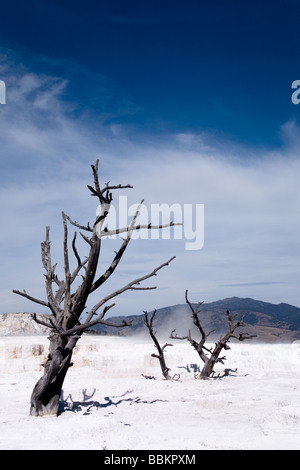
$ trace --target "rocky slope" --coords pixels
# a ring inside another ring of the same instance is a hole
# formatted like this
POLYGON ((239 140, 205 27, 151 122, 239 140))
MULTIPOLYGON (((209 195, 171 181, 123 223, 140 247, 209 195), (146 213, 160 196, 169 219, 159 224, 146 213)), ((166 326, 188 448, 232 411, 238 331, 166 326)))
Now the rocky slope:
MULTIPOLYGON (((34 321, 29 313, 20 312, 18 313, 12 313, 0 314, 0 336, 21 335, 42 335, 49 334, 49 329, 43 326, 38 324, 34 321)), ((41 314, 37 317, 44 317, 41 314)))

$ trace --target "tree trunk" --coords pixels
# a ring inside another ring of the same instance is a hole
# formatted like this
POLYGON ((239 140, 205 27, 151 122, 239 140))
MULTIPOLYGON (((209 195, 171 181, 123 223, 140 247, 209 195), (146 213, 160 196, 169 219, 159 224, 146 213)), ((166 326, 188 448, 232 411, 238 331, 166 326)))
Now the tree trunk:
POLYGON ((213 372, 213 368, 215 364, 215 361, 210 358, 210 359, 207 360, 201 371, 199 378, 202 379, 208 379, 212 373, 213 372))
POLYGON ((220 354, 223 348, 226 347, 226 342, 221 339, 215 345, 215 349, 211 352, 211 356, 204 361, 205 362, 204 366, 201 371, 199 378, 202 379, 207 379, 211 376, 214 367, 217 362, 223 362, 219 357, 220 354))
MULTIPOLYGON (((48 358, 44 366, 44 374, 38 381, 33 390, 31 397, 30 415, 35 416, 53 415, 57 416, 59 409, 60 396, 64 380, 71 363, 72 353, 75 346, 80 336, 67 337, 69 336, 61 337, 58 333, 54 333, 49 337, 50 341, 48 358)), ((90 252, 86 276, 81 286, 79 295, 78 295, 75 307, 73 307, 74 313, 65 315, 63 325, 64 329, 68 329, 74 327, 81 314, 90 291, 90 288, 94 279, 100 251, 101 240, 93 233, 93 243, 90 252)))
POLYGON ((170 369, 167 367, 165 361, 163 353, 158 356, 154 354, 151 356, 156 357, 159 359, 161 370, 163 375, 166 380, 171 380, 171 376, 169 374, 170 369))
POLYGON ((145 317, 144 322, 146 325, 149 331, 151 337, 158 352, 158 354, 152 354, 152 357, 159 359, 161 370, 163 375, 166 380, 171 380, 171 376, 169 374, 170 369, 166 366, 166 364, 164 355, 164 351, 167 346, 172 346, 172 344, 166 343, 165 345, 161 347, 156 337, 156 335, 153 329, 153 321, 156 314, 156 309, 155 309, 151 317, 150 322, 148 316, 148 312, 144 311, 145 317))
POLYGON ((62 338, 57 334, 55 332, 50 338, 50 345, 48 358, 44 366, 44 374, 35 385, 31 396, 30 415, 33 416, 57 416, 59 410, 59 406, 62 388, 65 377, 71 362, 73 349, 77 341, 70 345, 68 339, 62 338))

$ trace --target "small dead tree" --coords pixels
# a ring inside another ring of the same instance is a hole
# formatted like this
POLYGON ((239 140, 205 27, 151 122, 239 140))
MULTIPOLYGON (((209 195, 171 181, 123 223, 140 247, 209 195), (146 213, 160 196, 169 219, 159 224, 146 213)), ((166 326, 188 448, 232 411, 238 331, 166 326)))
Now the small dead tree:
POLYGON ((129 185, 112 185, 108 182, 101 189, 98 174, 98 160, 92 167, 94 182, 94 186, 88 186, 91 194, 97 198, 100 204, 100 212, 92 227, 88 224, 84 226, 74 221, 63 212, 63 228, 64 278, 60 279, 56 273, 56 264, 52 264, 50 248, 49 227, 46 227, 46 239, 41 245, 42 261, 45 272, 45 283, 47 300, 42 300, 31 296, 25 291, 14 290, 13 292, 50 309, 51 314, 42 319, 34 314, 32 316, 36 322, 49 328, 50 332, 49 341, 49 354, 44 366, 44 371, 43 375, 36 384, 31 395, 30 414, 34 416, 57 415, 63 382, 71 363, 72 353, 74 348, 84 331, 97 324, 103 324, 115 327, 130 326, 128 322, 124 321, 120 324, 107 321, 104 316, 116 303, 108 303, 116 297, 129 290, 138 290, 155 289, 155 287, 145 287, 139 286, 142 282, 157 275, 158 271, 169 264, 175 257, 170 259, 154 269, 149 273, 139 277, 101 299, 88 311, 83 320, 83 315, 89 296, 105 283, 115 271, 130 241, 133 231, 141 229, 160 229, 166 226, 173 226, 173 222, 163 225, 137 225, 136 220, 142 203, 138 206, 132 221, 128 227, 112 230, 103 227, 113 199, 111 191, 126 188, 133 188, 129 185), (127 235, 113 259, 109 267, 101 274, 97 273, 102 238, 122 232, 127 235), (68 223, 80 229, 80 234, 89 247, 88 255, 84 260, 80 257, 76 245, 76 231, 72 240, 72 250, 77 264, 75 268, 71 270, 69 258, 69 244, 68 223), (82 283, 75 282, 81 273, 82 283))
POLYGON ((257 335, 250 335, 247 333, 242 333, 236 334, 237 328, 244 326, 243 319, 235 322, 236 315, 231 316, 229 311, 227 310, 226 314, 228 322, 228 330, 225 335, 221 336, 219 340, 215 344, 215 348, 209 348, 205 346, 208 336, 216 330, 214 329, 205 334, 205 332, 199 320, 200 307, 204 302, 199 302, 195 309, 188 299, 188 292, 186 289, 185 296, 185 300, 191 311, 194 325, 197 327, 201 335, 200 341, 198 342, 192 338, 190 330, 188 335, 181 337, 175 334, 175 330, 172 331, 170 337, 174 339, 188 340, 195 350, 196 350, 204 364, 200 374, 199 378, 206 379, 210 377, 213 372, 213 369, 216 363, 220 363, 224 364, 226 357, 224 356, 220 357, 222 350, 231 350, 230 346, 228 344, 231 338, 237 339, 239 341, 243 341, 254 337, 257 335))
POLYGON ((159 361, 161 369, 163 375, 166 380, 170 380, 172 378, 169 374, 170 369, 166 366, 166 362, 165 359, 164 354, 166 347, 170 346, 174 346, 172 344, 168 343, 166 343, 162 346, 161 347, 156 337, 156 332, 154 332, 153 327, 153 321, 156 314, 156 309, 155 309, 149 321, 148 312, 144 311, 145 319, 144 317, 144 322, 148 329, 151 337, 157 350, 158 354, 152 353, 151 356, 157 358, 159 361))

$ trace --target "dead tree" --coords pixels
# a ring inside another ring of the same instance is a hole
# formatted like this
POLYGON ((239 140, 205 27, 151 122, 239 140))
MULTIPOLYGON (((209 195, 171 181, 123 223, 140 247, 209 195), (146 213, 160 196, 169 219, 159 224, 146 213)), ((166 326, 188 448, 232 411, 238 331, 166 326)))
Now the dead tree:
POLYGON ((236 315, 231 316, 229 311, 227 310, 226 314, 228 322, 228 330, 225 335, 221 336, 219 340, 215 344, 214 348, 208 348, 205 344, 209 335, 215 331, 215 328, 207 333, 206 334, 199 320, 200 307, 203 302, 198 303, 195 309, 188 299, 188 291, 186 290, 185 295, 185 299, 192 313, 193 324, 196 326, 200 333, 201 337, 200 341, 198 342, 192 338, 190 330, 187 336, 180 337, 176 334, 174 329, 171 333, 171 338, 176 339, 184 340, 184 339, 188 340, 195 350, 196 350, 204 364, 199 377, 203 379, 209 378, 213 372, 213 369, 216 363, 220 363, 224 364, 226 357, 224 356, 220 357, 222 350, 230 350, 228 343, 232 337, 239 341, 243 341, 254 337, 257 335, 250 335, 247 333, 242 333, 236 334, 237 328, 244 326, 243 319, 235 322, 236 315))
POLYGON ((100 204, 100 211, 93 226, 78 224, 63 212, 63 241, 64 275, 61 280, 56 273, 56 264, 52 264, 50 248, 49 227, 46 227, 46 239, 41 245, 42 262, 45 272, 46 300, 34 298, 25 291, 14 290, 13 292, 50 309, 51 314, 42 319, 34 314, 32 316, 36 322, 49 328, 50 332, 49 341, 49 354, 44 366, 44 371, 43 375, 36 384, 31 395, 30 414, 34 416, 57 415, 62 387, 66 375, 71 363, 72 353, 74 348, 84 331, 97 324, 103 324, 115 327, 130 326, 128 322, 124 321, 120 324, 105 320, 105 315, 116 303, 109 303, 116 297, 125 292, 131 290, 155 289, 155 287, 141 287, 142 282, 156 275, 158 271, 169 264, 174 257, 157 267, 151 272, 137 278, 101 299, 90 309, 84 319, 82 314, 86 307, 89 296, 105 283, 115 271, 130 241, 133 231, 140 229, 159 229, 169 225, 174 225, 173 222, 164 226, 142 225, 136 225, 136 220, 142 203, 138 206, 135 214, 129 226, 114 230, 103 228, 113 198, 111 191, 126 188, 133 188, 129 185, 112 185, 108 182, 101 189, 98 174, 98 161, 92 166, 94 186, 88 186, 91 194, 97 198, 100 204), (102 238, 119 233, 127 234, 108 268, 101 274, 97 273, 102 238), (81 230, 80 234, 88 246, 88 256, 84 259, 79 255, 76 245, 76 232, 74 233, 71 246, 76 264, 75 268, 71 270, 69 255, 69 224, 81 230), (80 274, 82 278, 81 283, 75 282, 80 274))
POLYGON ((156 312, 156 309, 155 309, 149 321, 148 314, 148 312, 144 311, 145 317, 144 322, 148 329, 151 337, 157 350, 158 354, 152 353, 151 356, 157 358, 159 361, 161 369, 163 375, 166 380, 170 380, 171 376, 169 374, 170 369, 166 366, 166 363, 164 355, 165 348, 169 346, 173 346, 172 344, 168 343, 166 343, 162 346, 161 347, 156 337, 156 332, 154 332, 153 327, 153 320, 155 316, 156 312))

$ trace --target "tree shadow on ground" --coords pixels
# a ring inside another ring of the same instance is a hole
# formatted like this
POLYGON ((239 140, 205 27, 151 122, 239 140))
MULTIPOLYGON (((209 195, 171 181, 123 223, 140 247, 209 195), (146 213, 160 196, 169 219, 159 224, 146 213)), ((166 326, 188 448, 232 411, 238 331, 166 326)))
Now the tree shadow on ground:
MULTIPOLYGON (((233 369, 229 368, 225 368, 221 373, 221 371, 217 373, 214 370, 208 379, 222 379, 226 377, 236 377, 238 376, 238 372, 237 368, 233 369)), ((201 368, 198 364, 190 363, 192 364, 181 365, 183 366, 178 366, 179 369, 184 369, 189 373, 194 374, 194 378, 198 379, 201 372, 201 368)))
POLYGON ((165 402, 168 400, 155 399, 150 401, 146 400, 142 400, 139 396, 131 397, 125 397, 133 391, 128 390, 123 394, 119 396, 114 396, 110 397, 108 396, 104 397, 104 402, 102 403, 96 400, 91 400, 97 390, 95 388, 91 394, 87 394, 87 389, 82 389, 83 400, 73 400, 72 395, 69 393, 65 399, 64 395, 64 391, 62 390, 59 410, 59 414, 60 414, 66 411, 77 412, 83 412, 84 416, 90 414, 92 411, 113 406, 117 406, 124 402, 128 402, 129 405, 142 403, 145 404, 152 404, 158 402, 165 402))

